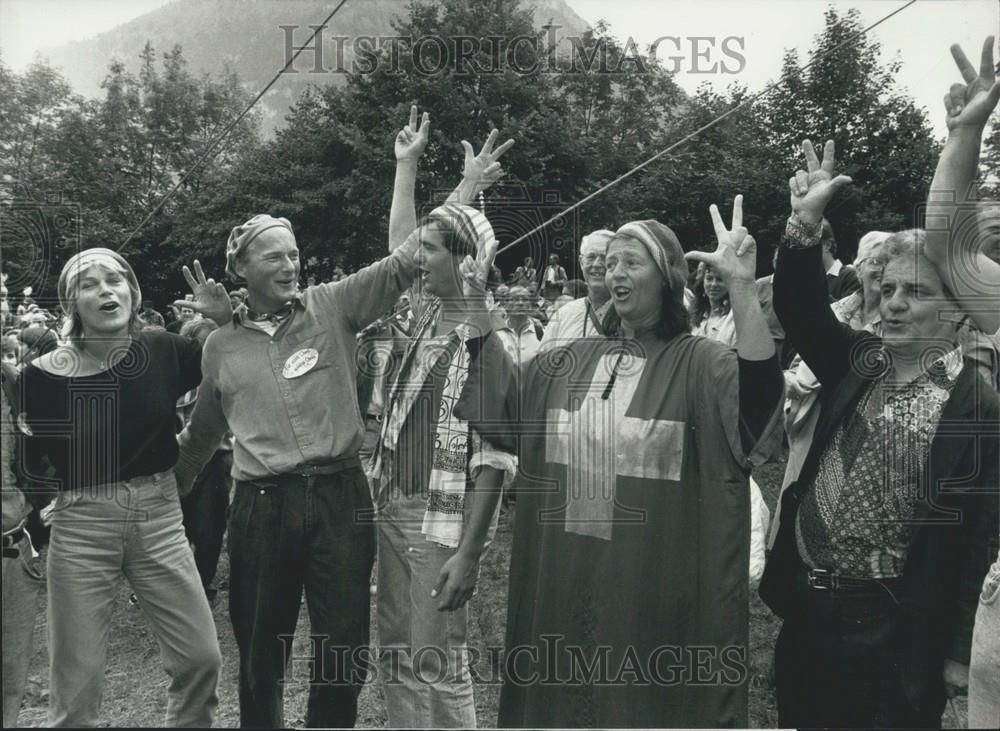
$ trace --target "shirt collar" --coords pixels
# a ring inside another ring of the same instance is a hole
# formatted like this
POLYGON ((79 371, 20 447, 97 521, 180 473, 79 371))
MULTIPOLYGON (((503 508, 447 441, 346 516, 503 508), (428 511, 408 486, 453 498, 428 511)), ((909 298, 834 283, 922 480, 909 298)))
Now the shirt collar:
POLYGON ((503 329, 512 332, 518 335, 523 335, 526 333, 535 333, 535 329, 534 320, 529 317, 522 328, 518 332, 509 322, 503 329))
MULTIPOLYGON (((928 366, 924 372, 917 376, 904 387, 912 388, 929 382, 940 389, 949 390, 955 385, 964 365, 964 351, 960 343, 954 349, 936 359, 928 366)), ((885 365, 887 362, 888 354, 883 351, 879 357, 885 365)))
MULTIPOLYGON (((263 320, 278 323, 283 322, 295 310, 305 310, 306 306, 304 301, 302 292, 297 292, 289 302, 288 305, 290 308, 287 315, 262 318, 263 320)), ((233 314, 233 326, 244 325, 246 320, 252 320, 250 308, 244 302, 233 314)))
POLYGON ((830 276, 838 277, 843 267, 841 260, 835 258, 832 266, 827 270, 826 274, 830 276))

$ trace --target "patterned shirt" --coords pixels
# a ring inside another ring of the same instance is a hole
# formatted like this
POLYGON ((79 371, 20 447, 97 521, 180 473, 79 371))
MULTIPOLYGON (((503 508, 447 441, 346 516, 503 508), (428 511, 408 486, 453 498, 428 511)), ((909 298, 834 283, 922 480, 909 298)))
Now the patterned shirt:
POLYGON ((930 445, 943 409, 963 365, 961 346, 933 363, 927 371, 909 383, 898 387, 879 378, 870 385, 854 413, 842 422, 822 456, 812 489, 806 494, 797 517, 796 535, 800 556, 808 566, 833 570, 845 575, 868 578, 888 578, 901 576, 912 534, 911 522, 920 501, 926 499, 930 445))

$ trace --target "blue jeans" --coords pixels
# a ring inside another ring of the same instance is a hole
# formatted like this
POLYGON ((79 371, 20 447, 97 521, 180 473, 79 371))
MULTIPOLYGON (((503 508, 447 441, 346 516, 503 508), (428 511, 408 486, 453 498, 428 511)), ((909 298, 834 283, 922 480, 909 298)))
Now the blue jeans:
POLYGON ((379 668, 386 700, 389 726, 411 728, 476 727, 476 717, 472 679, 468 669, 467 632, 468 605, 454 611, 442 612, 437 609, 438 598, 430 597, 442 566, 457 551, 426 540, 420 531, 426 504, 426 497, 405 497, 395 491, 386 505, 380 508, 378 523, 378 576, 377 615, 379 638, 379 668))
POLYGON ((165 725, 173 727, 210 727, 218 701, 217 694, 221 657, 213 619, 183 528, 176 483, 172 471, 87 489, 62 492, 56 500, 47 562, 50 693, 49 726, 97 726, 112 613, 121 577, 126 576, 159 644, 166 673, 170 676, 165 725))
POLYGON ((38 600, 41 590, 45 583, 40 557, 33 555, 30 539, 26 534, 16 546, 18 557, 3 557, 2 562, 2 621, 3 725, 6 729, 16 727, 19 709, 24 693, 30 663, 33 653, 33 642, 38 600))
POLYGON ((972 654, 970 667, 968 728, 1000 728, 1000 558, 998 558, 986 576, 976 616, 972 644, 972 654))

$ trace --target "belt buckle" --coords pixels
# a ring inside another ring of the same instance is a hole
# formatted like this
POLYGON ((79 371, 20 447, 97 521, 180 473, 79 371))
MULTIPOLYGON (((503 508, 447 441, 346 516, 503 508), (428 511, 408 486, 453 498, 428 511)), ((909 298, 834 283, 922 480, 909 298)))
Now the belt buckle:
POLYGON ((822 591, 834 590, 838 588, 838 575, 826 569, 811 569, 807 574, 807 583, 810 588, 822 591))
POLYGON ((311 477, 316 475, 319 468, 318 465, 311 464, 305 466, 299 470, 297 474, 303 477, 311 477))

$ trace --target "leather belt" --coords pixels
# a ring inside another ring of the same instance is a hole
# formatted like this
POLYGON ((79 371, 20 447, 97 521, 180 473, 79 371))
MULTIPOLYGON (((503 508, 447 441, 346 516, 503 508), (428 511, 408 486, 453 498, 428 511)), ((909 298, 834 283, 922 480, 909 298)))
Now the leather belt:
POLYGON ((878 580, 867 578, 845 576, 825 569, 811 569, 806 572, 807 584, 811 589, 823 591, 857 588, 862 589, 873 588, 878 580))
POLYGON ((847 576, 825 569, 807 569, 805 574, 806 584, 810 590, 821 592, 832 592, 843 595, 852 594, 885 594, 898 604, 898 590, 902 581, 899 577, 887 578, 867 578, 847 576))
POLYGON ((292 472, 287 474, 291 476, 309 477, 319 475, 330 475, 339 473, 355 467, 361 467, 360 459, 356 456, 352 456, 334 461, 317 464, 306 465, 292 472))
POLYGON ((238 481, 264 485, 277 485, 293 483, 300 483, 311 477, 337 474, 355 468, 362 469, 361 460, 355 455, 338 460, 317 464, 305 465, 294 471, 265 477, 238 481))

